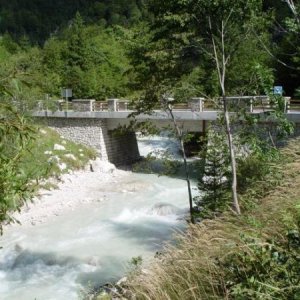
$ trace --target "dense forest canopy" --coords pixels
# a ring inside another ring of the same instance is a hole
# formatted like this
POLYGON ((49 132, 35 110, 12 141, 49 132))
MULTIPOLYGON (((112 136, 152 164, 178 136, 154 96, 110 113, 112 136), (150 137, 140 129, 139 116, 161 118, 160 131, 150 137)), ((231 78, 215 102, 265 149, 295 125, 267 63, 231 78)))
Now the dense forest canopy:
POLYGON ((208 18, 213 19, 213 29, 216 33, 223 17, 230 12, 231 28, 227 40, 233 54, 228 69, 227 83, 229 95, 258 94, 265 92, 263 87, 265 80, 275 85, 282 85, 286 95, 297 96, 300 80, 299 30, 295 16, 285 1, 256 0, 246 1, 220 0, 212 2, 207 0, 166 1, 148 0, 111 1, 107 0, 57 0, 53 1, 35 0, 0 0, 0 76, 13 92, 14 98, 24 102, 44 98, 46 94, 59 98, 62 86, 73 88, 75 97, 102 99, 113 97, 135 98, 143 95, 152 96, 171 86, 174 94, 183 100, 187 97, 203 95, 214 96, 219 93, 215 67, 208 53, 211 49, 209 33, 208 18), (240 36, 233 43, 235 36, 240 36), (14 77, 13 81, 5 80, 14 77))
POLYGON ((106 26, 117 24, 127 26, 140 20, 145 13, 143 0, 131 0, 125 1, 119 0, 115 1, 107 0, 55 0, 51 1, 39 0, 0 0, 0 33, 9 32, 15 38, 19 38, 24 35, 28 36, 31 42, 36 43, 42 43, 52 34, 69 25, 70 20, 74 18, 77 11, 81 14, 88 23, 94 23, 106 26))

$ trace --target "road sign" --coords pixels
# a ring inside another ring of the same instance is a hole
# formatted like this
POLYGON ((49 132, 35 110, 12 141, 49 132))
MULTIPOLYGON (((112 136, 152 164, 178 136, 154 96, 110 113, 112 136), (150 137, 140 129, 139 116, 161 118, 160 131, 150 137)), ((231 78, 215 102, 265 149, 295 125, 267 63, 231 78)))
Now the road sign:
POLYGON ((72 96, 72 89, 66 88, 62 88, 61 93, 63 98, 71 98, 72 96))
POLYGON ((277 95, 282 95, 283 93, 283 87, 281 86, 274 86, 273 91, 274 94, 277 95))

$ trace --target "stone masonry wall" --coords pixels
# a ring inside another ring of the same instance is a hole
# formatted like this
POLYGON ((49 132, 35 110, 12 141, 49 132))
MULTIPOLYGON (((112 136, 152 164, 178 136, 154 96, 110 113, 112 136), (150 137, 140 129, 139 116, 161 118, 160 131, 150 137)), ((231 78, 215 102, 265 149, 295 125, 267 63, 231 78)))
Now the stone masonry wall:
POLYGON ((117 136, 107 130, 106 120, 87 118, 47 118, 47 125, 57 131, 61 135, 70 140, 95 148, 98 152, 101 159, 105 161, 109 161, 116 165, 123 165, 130 164, 136 161, 140 158, 136 137, 134 131, 121 136, 117 136))
POLYGON ((116 166, 121 165, 127 165, 137 161, 140 157, 137 141, 136 137, 135 132, 129 132, 125 134, 120 135, 116 135, 114 132, 110 131, 103 132, 104 144, 105 143, 107 156, 109 161, 115 164, 116 166))

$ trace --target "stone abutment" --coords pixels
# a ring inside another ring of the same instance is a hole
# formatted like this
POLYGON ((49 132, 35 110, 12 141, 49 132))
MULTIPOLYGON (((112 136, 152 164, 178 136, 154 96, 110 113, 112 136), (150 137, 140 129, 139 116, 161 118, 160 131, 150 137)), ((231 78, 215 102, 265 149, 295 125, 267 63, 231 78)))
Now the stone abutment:
POLYGON ((136 161, 140 158, 136 136, 134 132, 128 132, 121 135, 115 133, 107 128, 107 119, 81 118, 47 118, 44 124, 50 127, 69 140, 89 146, 97 150, 101 159, 105 161, 109 161, 117 166, 130 164, 136 161))

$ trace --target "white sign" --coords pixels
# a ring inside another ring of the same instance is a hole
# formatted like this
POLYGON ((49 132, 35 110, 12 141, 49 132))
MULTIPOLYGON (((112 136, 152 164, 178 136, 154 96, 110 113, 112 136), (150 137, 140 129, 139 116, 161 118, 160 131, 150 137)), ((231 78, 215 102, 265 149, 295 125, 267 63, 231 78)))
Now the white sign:
POLYGON ((277 95, 282 95, 283 93, 283 87, 281 86, 274 86, 273 91, 274 94, 277 95))
POLYGON ((62 97, 64 98, 68 98, 72 97, 72 89, 70 89, 66 88, 68 89, 64 88, 62 90, 62 97))

